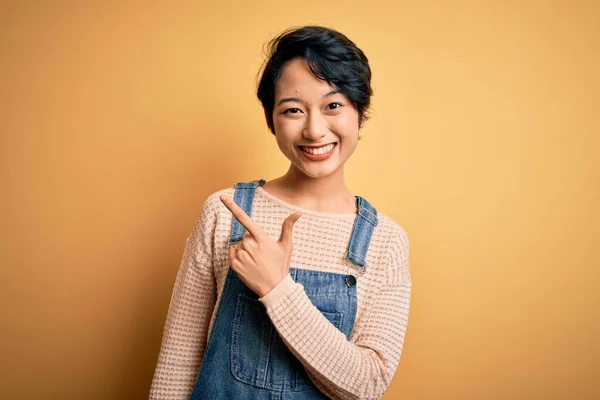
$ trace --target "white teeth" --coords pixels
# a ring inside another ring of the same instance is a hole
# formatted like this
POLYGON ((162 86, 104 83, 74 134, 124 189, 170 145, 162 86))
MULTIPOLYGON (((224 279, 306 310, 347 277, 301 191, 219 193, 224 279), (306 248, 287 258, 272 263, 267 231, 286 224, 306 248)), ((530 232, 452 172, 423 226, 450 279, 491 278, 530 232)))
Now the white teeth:
POLYGON ((302 150, 308 153, 312 154, 319 155, 327 153, 333 149, 334 145, 335 144, 330 144, 322 147, 316 148, 314 148, 302 147, 302 150))

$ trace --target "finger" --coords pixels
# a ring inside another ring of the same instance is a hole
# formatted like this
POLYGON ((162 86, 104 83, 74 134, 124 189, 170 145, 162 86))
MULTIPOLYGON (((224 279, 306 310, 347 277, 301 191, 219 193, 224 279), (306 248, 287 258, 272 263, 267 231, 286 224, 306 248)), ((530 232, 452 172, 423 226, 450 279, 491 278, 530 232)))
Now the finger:
POLYGON ((254 236, 249 233, 250 232, 245 232, 243 236, 243 238, 241 242, 242 248, 248 251, 252 249, 254 249, 258 247, 258 243, 254 236))
POLYGON ((223 203, 232 213, 236 218, 252 235, 256 237, 260 237, 263 233, 259 226, 247 215, 243 209, 242 209, 229 197, 223 195, 219 197, 223 203))
POLYGON ((228 250, 228 254, 230 265, 236 257, 237 248, 233 246, 230 246, 228 250))
POLYGON ((246 249, 246 244, 247 240, 248 240, 246 235, 253 237, 247 232, 245 232, 241 241, 240 241, 236 244, 236 248, 239 250, 246 249))
POLYGON ((242 268, 242 264, 241 261, 236 258, 231 261, 230 266, 238 275, 241 270, 242 268))
POLYGON ((279 242, 283 243, 291 247, 292 243, 293 229, 295 222, 303 215, 300 213, 295 213, 286 218, 283 224, 279 242))
POLYGON ((247 251, 243 250, 238 250, 237 254, 236 255, 238 260, 242 262, 242 264, 246 263, 250 263, 253 262, 253 258, 251 256, 247 251))

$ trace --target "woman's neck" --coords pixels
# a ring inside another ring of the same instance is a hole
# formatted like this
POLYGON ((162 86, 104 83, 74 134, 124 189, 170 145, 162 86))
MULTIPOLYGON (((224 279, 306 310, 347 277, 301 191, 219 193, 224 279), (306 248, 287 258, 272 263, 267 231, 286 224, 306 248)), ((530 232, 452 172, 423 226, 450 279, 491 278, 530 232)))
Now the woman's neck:
POLYGON ((264 189, 285 201, 300 207, 322 212, 341 213, 351 213, 355 212, 355 198, 346 185, 344 178, 344 174, 343 167, 329 176, 318 178, 308 177, 292 165, 291 165, 288 171, 282 176, 266 183, 264 189))

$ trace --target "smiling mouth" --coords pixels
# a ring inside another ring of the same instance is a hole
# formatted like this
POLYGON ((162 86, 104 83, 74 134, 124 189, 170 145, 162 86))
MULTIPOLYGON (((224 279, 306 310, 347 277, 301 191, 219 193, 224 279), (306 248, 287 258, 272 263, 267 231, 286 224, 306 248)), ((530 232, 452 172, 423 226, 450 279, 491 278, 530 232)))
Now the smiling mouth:
POLYGON ((336 143, 331 143, 326 145, 318 147, 310 146, 298 146, 299 149, 308 154, 315 155, 323 155, 328 153, 333 150, 333 148, 338 144, 336 143))

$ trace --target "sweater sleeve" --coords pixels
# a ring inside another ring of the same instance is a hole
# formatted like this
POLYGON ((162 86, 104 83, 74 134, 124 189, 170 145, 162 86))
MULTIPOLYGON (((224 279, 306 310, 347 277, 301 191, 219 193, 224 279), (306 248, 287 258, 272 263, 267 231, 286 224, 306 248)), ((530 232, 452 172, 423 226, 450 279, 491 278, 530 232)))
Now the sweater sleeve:
POLYGON ((205 203, 193 229, 188 237, 174 286, 163 332, 161 348, 150 391, 150 400, 163 400, 189 399, 202 360, 207 340, 207 333, 212 313, 216 300, 216 286, 212 264, 212 245, 216 220, 213 202, 210 197, 205 203))
POLYGON ((392 239, 387 255, 387 270, 385 279, 378 293, 372 297, 371 303, 367 305, 365 322, 356 325, 352 341, 348 341, 343 333, 327 320, 309 299, 302 285, 293 281, 289 274, 270 292, 259 300, 265 305, 268 314, 285 344, 304 366, 310 378, 321 391, 333 399, 379 399, 387 389, 399 363, 407 327, 411 289, 411 281, 408 264, 408 241, 405 234, 402 230, 398 237, 392 239))

